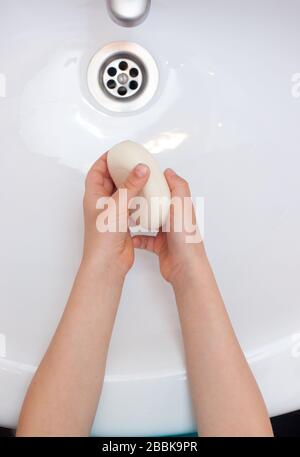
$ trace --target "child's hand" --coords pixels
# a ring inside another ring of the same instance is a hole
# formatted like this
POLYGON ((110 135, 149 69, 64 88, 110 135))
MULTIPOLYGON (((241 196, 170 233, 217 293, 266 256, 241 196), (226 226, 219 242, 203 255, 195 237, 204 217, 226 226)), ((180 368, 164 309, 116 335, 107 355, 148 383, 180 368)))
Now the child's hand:
MULTIPOLYGON (((174 286, 177 284, 185 284, 186 275, 192 275, 195 266, 195 271, 200 260, 205 254, 204 247, 200 237, 196 243, 186 243, 187 237, 191 235, 184 230, 184 212, 181 213, 183 230, 179 232, 174 231, 174 206, 171 204, 170 215, 170 232, 160 231, 156 237, 146 236, 134 236, 134 245, 136 248, 145 249, 155 253, 159 256, 160 268, 163 277, 174 286)), ((171 197, 179 197, 183 203, 184 198, 190 199, 191 197, 189 186, 187 182, 173 171, 168 169, 165 174, 171 193, 171 197)), ((196 221, 193 206, 190 207, 192 213, 190 215, 196 227, 196 221)))
MULTIPOLYGON (((120 274, 124 277, 133 264, 134 258, 134 252, 132 239, 128 230, 125 232, 118 231, 101 233, 97 230, 96 223, 100 211, 96 207, 97 201, 102 197, 108 197, 113 198, 118 208, 119 200, 119 192, 115 187, 113 182, 109 174, 107 164, 107 154, 105 154, 97 160, 88 173, 86 180, 86 186, 83 205, 84 207, 85 231, 84 248, 83 260, 95 265, 101 272, 111 270, 115 273, 120 274)), ((130 174, 123 186, 127 191, 127 200, 137 196, 147 182, 150 172, 149 168, 143 164, 139 164, 130 174)), ((123 214, 128 228, 128 213, 123 214)))

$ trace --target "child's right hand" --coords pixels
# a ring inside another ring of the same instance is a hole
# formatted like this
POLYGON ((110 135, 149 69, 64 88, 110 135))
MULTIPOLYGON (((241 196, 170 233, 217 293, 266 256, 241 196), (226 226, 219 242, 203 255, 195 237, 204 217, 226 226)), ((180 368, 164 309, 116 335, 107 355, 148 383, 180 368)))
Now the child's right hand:
MULTIPOLYGON (((190 243, 186 243, 187 237, 192 235, 185 231, 184 218, 188 215, 181 210, 180 214, 183 230, 179 232, 175 231, 175 222, 176 212, 171 204, 170 213, 170 230, 165 232, 161 230, 155 237, 144 235, 138 235, 134 237, 133 242, 135 248, 144 249, 153 252, 159 256, 160 268, 163 277, 174 286, 184 284, 188 276, 192 276, 194 271, 198 271, 198 265, 202 258, 206 258, 203 244, 200 237, 196 242, 190 243)), ((166 169, 165 174, 171 193, 171 197, 178 197, 182 202, 185 198, 190 199, 191 197, 189 186, 187 182, 170 169, 166 169)), ((193 219, 193 224, 196 224, 196 220, 193 205, 189 205, 190 211, 189 217, 193 219)))

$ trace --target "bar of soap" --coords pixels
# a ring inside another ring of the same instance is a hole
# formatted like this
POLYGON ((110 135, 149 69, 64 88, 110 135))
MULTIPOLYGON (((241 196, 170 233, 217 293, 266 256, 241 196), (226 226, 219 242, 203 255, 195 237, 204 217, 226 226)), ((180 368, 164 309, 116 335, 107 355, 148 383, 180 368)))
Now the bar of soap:
MULTIPOLYGON (((149 152, 149 151, 139 144, 132 141, 126 140, 116 145, 109 150, 107 158, 108 170, 117 188, 121 188, 127 177, 134 167, 140 163, 146 164, 150 170, 150 176, 145 186, 139 195, 146 198, 148 204, 146 208, 142 206, 140 211, 140 215, 139 219, 143 228, 150 230, 157 230, 165 224, 169 213, 171 196, 169 188, 166 179, 157 162, 149 152)), ((134 218, 134 211, 132 217, 134 218)))

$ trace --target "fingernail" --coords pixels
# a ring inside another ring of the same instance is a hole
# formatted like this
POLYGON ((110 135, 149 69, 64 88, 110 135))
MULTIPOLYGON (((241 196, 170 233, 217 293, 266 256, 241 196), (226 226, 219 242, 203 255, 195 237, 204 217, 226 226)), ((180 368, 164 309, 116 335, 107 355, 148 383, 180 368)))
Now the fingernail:
POLYGON ((136 166, 134 171, 135 175, 141 178, 141 177, 145 177, 148 173, 149 169, 147 165, 141 163, 136 166))

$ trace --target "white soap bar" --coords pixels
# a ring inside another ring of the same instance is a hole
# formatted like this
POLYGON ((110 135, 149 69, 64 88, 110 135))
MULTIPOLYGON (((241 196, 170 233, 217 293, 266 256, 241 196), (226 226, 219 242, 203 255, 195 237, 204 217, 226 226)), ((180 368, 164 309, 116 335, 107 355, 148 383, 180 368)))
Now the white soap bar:
POLYGON ((145 186, 139 195, 143 197, 147 200, 147 208, 142 205, 140 213, 140 221, 146 221, 146 224, 140 223, 143 227, 149 230, 158 230, 161 226, 165 224, 169 212, 171 196, 168 184, 164 175, 160 169, 158 164, 151 154, 142 146, 132 141, 126 140, 116 145, 109 150, 107 158, 108 170, 117 188, 121 187, 124 183, 127 177, 134 167, 140 163, 146 164, 150 170, 150 176, 145 186))

